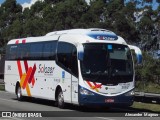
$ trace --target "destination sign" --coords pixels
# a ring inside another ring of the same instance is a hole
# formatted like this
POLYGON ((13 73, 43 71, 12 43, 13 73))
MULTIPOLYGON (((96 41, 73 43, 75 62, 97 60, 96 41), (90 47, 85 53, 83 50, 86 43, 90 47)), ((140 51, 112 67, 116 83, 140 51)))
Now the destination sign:
POLYGON ((110 41, 117 40, 119 38, 115 35, 109 34, 90 34, 87 36, 89 36, 97 40, 109 40, 110 41))

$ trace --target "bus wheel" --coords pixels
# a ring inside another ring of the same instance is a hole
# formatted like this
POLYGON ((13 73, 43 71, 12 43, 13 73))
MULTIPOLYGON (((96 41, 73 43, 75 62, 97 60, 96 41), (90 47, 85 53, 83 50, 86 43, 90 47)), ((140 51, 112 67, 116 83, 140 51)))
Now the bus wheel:
POLYGON ((61 89, 58 91, 57 102, 59 108, 64 108, 65 105, 64 100, 64 96, 62 90, 61 89))
POLYGON ((16 95, 18 100, 18 101, 22 101, 23 98, 21 88, 18 84, 16 95))

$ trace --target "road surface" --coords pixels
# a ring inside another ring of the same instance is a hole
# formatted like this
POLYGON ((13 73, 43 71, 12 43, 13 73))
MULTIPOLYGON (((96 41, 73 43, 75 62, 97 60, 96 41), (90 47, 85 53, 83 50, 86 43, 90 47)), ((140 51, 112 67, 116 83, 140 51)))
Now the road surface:
MULTIPOLYGON (((47 119, 58 120, 67 120, 65 119, 72 120, 124 120, 124 119, 128 120, 131 118, 129 117, 121 117, 128 113, 131 113, 138 114, 136 113, 143 114, 143 111, 137 109, 127 108, 109 108, 111 109, 105 108, 104 109, 98 108, 84 108, 76 106, 70 105, 65 109, 61 109, 55 106, 53 101, 38 99, 32 98, 34 99, 27 98, 23 101, 21 102, 17 101, 16 97, 15 95, 4 91, 0 91, 0 116, 6 112, 11 112, 12 116, 14 114, 12 113, 27 114, 28 116, 28 112, 31 113, 37 113, 39 116, 41 113, 42 118, 35 118, 34 119, 40 120, 40 119, 44 120, 43 119, 49 120, 47 119), (47 117, 45 118, 42 117, 47 117)), ((0 120, 21 120, 26 119, 28 118, 22 117, 24 118, 20 117, 6 118, 2 117, 4 118, 0 118, 0 120)), ((160 118, 160 114, 159 117, 154 117, 155 120, 159 120, 160 118)), ((138 117, 134 117, 134 119, 143 119, 142 117, 140 118, 138 117)), ((144 119, 147 120, 151 119, 148 117, 144 119)), ((33 119, 33 118, 29 118, 29 119, 33 119)), ((147 113, 149 112, 144 111, 147 113)))

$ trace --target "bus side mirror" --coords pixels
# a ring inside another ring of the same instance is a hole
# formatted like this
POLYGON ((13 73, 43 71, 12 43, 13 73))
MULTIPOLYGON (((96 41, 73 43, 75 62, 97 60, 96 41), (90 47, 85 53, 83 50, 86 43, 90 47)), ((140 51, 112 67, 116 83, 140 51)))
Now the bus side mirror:
POLYGON ((143 63, 142 62, 142 53, 140 49, 141 48, 139 48, 135 46, 129 45, 129 47, 132 51, 133 49, 136 55, 138 65, 139 64, 143 63))
POLYGON ((84 49, 82 45, 79 45, 78 48, 78 59, 82 61, 83 61, 84 53, 84 49))

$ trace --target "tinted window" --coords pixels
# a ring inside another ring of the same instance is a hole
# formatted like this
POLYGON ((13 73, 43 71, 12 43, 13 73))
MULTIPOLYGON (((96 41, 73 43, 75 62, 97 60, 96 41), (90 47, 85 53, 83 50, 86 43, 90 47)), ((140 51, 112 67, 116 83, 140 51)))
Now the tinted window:
POLYGON ((8 46, 7 47, 7 53, 6 58, 7 60, 11 60, 16 59, 18 46, 16 45, 10 45, 8 46))
POLYGON ((44 44, 43 51, 43 59, 51 59, 51 60, 55 59, 56 46, 57 42, 48 42, 44 44))
POLYGON ((23 44, 25 43, 20 44, 10 45, 7 46, 7 50, 6 53, 7 51, 6 59, 9 60, 53 60, 55 59, 56 47, 57 42, 55 41, 50 41, 52 42, 48 41, 50 42, 41 42, 31 43, 27 43, 23 44))
POLYGON ((77 77, 78 77, 78 72, 77 57, 77 51, 75 46, 71 44, 62 42, 60 42, 58 43, 57 56, 57 61, 58 65, 64 69, 77 77))
POLYGON ((29 58, 29 56, 30 44, 19 44, 18 47, 17 55, 17 59, 22 60, 30 59, 29 58))
POLYGON ((84 80, 88 80, 94 82, 99 82, 106 85, 106 84, 111 85, 116 85, 120 83, 130 82, 133 81, 133 74, 134 76, 133 69, 133 63, 131 53, 129 47, 125 45, 118 44, 96 43, 85 43, 87 44, 83 44, 84 50, 84 57, 83 61, 80 62, 81 68, 82 76, 84 80))
POLYGON ((42 58, 43 44, 41 43, 33 43, 35 44, 31 44, 30 47, 30 59, 42 59, 42 58))
POLYGON ((58 45, 57 55, 57 59, 59 64, 66 69, 72 70, 71 69, 71 62, 72 48, 73 46, 71 44, 65 43, 61 43, 61 41, 58 45))

